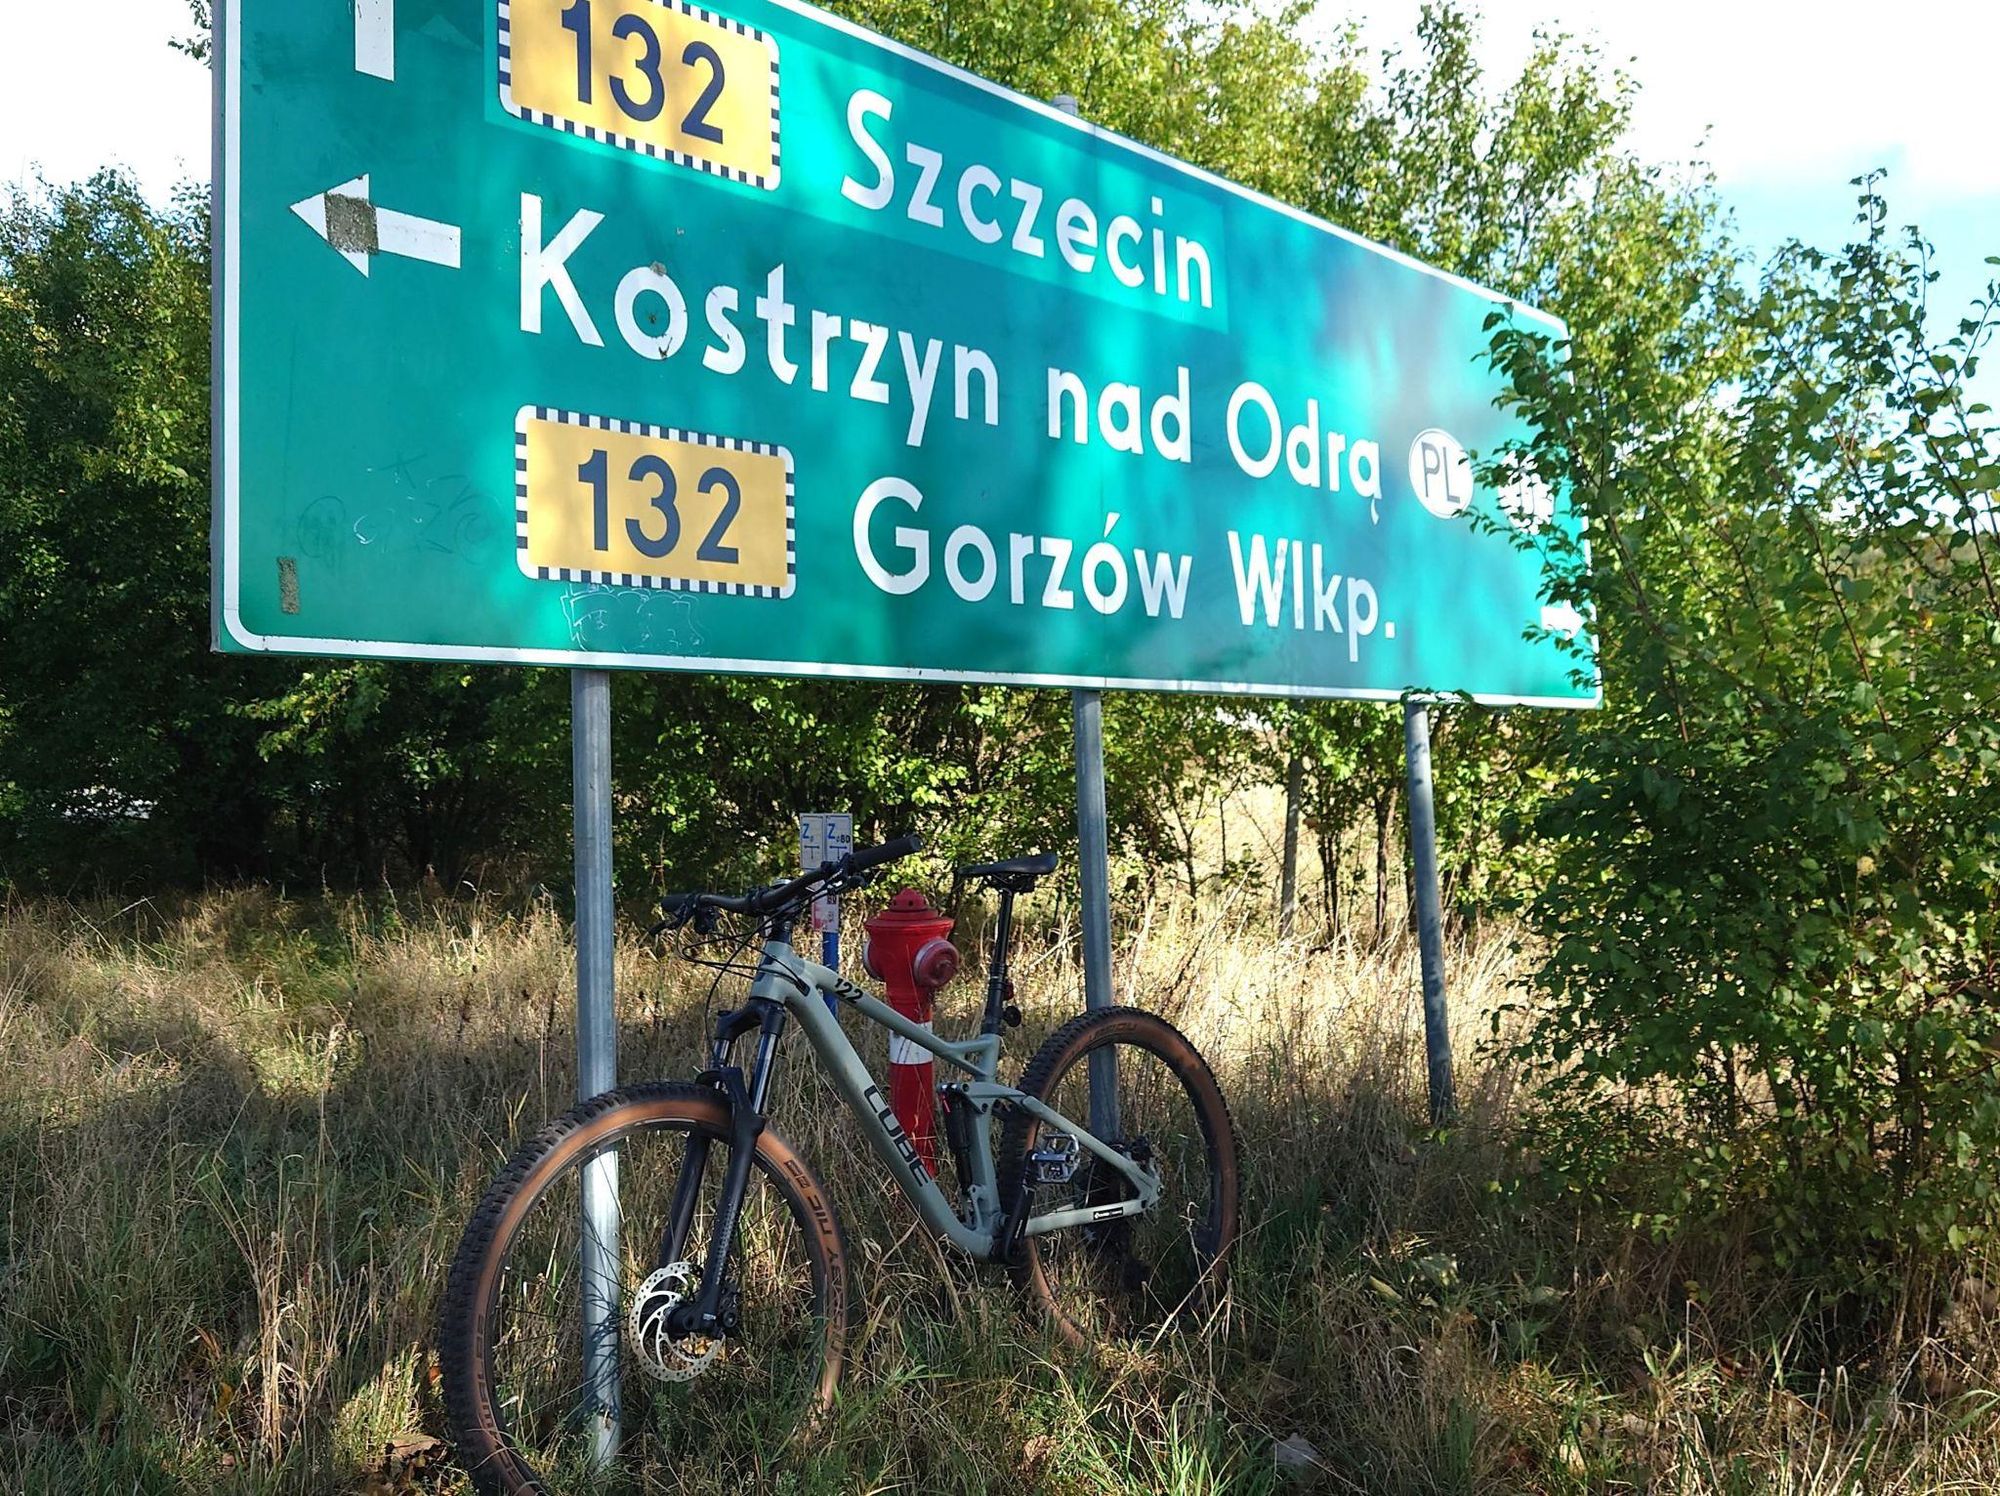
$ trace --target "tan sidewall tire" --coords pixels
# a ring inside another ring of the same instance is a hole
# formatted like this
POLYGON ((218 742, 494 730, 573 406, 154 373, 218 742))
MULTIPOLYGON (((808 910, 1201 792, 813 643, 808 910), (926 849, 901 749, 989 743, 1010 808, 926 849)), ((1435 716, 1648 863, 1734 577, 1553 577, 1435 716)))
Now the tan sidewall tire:
MULTIPOLYGON (((491 1413, 488 1303, 513 1233, 549 1186, 577 1157, 617 1133, 650 1123, 685 1121, 728 1139, 728 1107, 716 1093, 700 1086, 664 1083, 605 1093, 551 1124, 517 1152, 475 1211, 453 1263, 442 1308, 439 1347, 446 1399, 458 1460, 481 1491, 492 1493, 546 1493, 546 1488, 505 1442, 491 1413)), ((827 1327, 825 1364, 810 1408, 816 1413, 830 1406, 841 1374, 852 1321, 844 1242, 838 1219, 817 1178, 785 1137, 767 1124, 757 1143, 757 1161, 801 1226, 822 1292, 827 1327)))
MULTIPOLYGON (((1236 1236, 1240 1172, 1233 1123, 1218 1083, 1203 1056, 1179 1030, 1164 1019, 1140 1009, 1112 1008, 1087 1013, 1069 1021, 1046 1040, 1024 1071, 1020 1089, 1040 1099, 1093 1048, 1106 1043, 1137 1045, 1159 1056, 1183 1082, 1200 1114, 1209 1120, 1216 1157, 1216 1191, 1222 1201, 1218 1216, 1218 1249, 1206 1275, 1210 1293, 1220 1292, 1236 1236)), ((1047 1280, 1041 1256, 1031 1240, 1024 1245, 1025 1261, 1009 1266, 1012 1277, 1034 1307, 1074 1348, 1090 1349, 1095 1338, 1064 1315, 1047 1280)), ((1034 1147, 1039 1124, 1024 1112, 1016 1112, 1003 1137, 1000 1162, 1002 1200, 1012 1200, 1028 1151, 1034 1147)))

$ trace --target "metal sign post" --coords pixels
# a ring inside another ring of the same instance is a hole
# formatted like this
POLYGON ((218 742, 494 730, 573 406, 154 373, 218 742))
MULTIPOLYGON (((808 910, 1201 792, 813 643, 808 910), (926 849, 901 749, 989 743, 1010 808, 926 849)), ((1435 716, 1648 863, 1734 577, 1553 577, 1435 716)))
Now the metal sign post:
MULTIPOLYGON (((1076 766, 1082 949, 1087 1009, 1096 1010, 1114 1005, 1108 889, 1108 838, 1102 729, 1102 692, 1079 688, 1072 692, 1074 761, 1076 766)), ((1090 1125, 1092 1132, 1104 1137, 1116 1136, 1117 1123, 1115 1054, 1102 1049, 1090 1056, 1090 1125)))
MULTIPOLYGON (((576 889, 578 1100, 587 1100, 616 1085, 616 1035, 613 982, 610 674, 599 670, 572 671, 574 842, 576 889)), ((617 1156, 607 1151, 586 1164, 582 1178, 580 1289, 582 1304, 583 1414, 589 1421, 593 1457, 602 1465, 615 1456, 619 1437, 618 1319, 621 1293, 617 1156)))
MULTIPOLYGON (((1101 691, 1080 687, 1072 691, 1074 760, 1076 769, 1082 949, 1087 1010, 1113 1006, 1108 879, 1108 829, 1105 795, 1101 691)), ((1117 1125, 1115 1054, 1105 1049, 1090 1057, 1090 1127, 1099 1136, 1114 1136, 1117 1125)), ((1058 94, 1051 101, 1056 109, 1073 118, 1080 115, 1079 101, 1071 94, 1058 94)))
POLYGON ((1456 1109, 1448 1019, 1445 998, 1441 898, 1435 839, 1435 824, 1429 726, 1426 705, 1412 699, 1404 703, 1404 717, 1409 829, 1421 964, 1430 1116, 1434 1125, 1450 1120, 1456 1109))

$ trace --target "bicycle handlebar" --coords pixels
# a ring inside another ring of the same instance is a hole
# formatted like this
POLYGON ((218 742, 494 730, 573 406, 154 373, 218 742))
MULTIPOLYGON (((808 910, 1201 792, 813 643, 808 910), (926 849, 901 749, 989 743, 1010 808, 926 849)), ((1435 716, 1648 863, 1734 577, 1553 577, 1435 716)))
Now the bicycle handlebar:
POLYGON ((808 890, 850 879, 865 881, 864 874, 922 850, 922 839, 912 833, 850 854, 786 882, 737 896, 698 892, 669 895, 661 899, 660 906, 667 918, 648 933, 654 934, 687 921, 703 909, 742 915, 767 915, 802 901, 808 890))
POLYGON ((914 854, 922 850, 923 844, 921 838, 914 834, 907 834, 874 847, 849 854, 843 861, 850 864, 850 872, 863 872, 914 854))

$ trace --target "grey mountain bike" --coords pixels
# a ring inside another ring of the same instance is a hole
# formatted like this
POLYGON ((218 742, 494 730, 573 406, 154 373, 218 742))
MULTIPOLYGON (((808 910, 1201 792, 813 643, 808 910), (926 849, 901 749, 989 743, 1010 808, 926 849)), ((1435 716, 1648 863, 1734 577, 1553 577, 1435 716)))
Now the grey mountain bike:
POLYGON ((921 844, 908 836, 741 897, 696 892, 662 900, 663 925, 706 943, 694 955, 751 976, 747 999, 716 1018, 708 1067, 691 1082, 637 1084, 600 1095, 547 1126, 513 1156, 475 1211, 450 1270, 439 1337, 444 1389, 459 1458, 482 1492, 722 1488, 758 1471, 830 1409, 851 1347, 855 1305, 840 1218, 808 1161, 766 1119, 783 1033, 795 1022, 868 1145, 930 1233, 969 1259, 1003 1266, 1057 1335, 1076 1346, 1153 1336, 1215 1304, 1237 1222, 1238 1161, 1231 1119, 1209 1066, 1175 1026, 1137 1008, 1098 1009, 1062 1024, 1010 1086, 996 1079, 1004 1029, 1019 1023, 1007 967, 1014 899, 1056 868, 1053 854, 958 868, 958 879, 1000 895, 982 1020, 976 1037, 945 1040, 792 948, 792 931, 815 895, 857 890, 921 844), (833 1009, 836 1005, 931 1053, 939 1064, 942 1135, 956 1178, 951 1188, 928 1171, 833 1009), (585 1217, 586 1176, 612 1180, 613 1216, 585 1217), (589 1337, 582 1307, 589 1280, 612 1289, 589 1337), (623 1432, 613 1453, 601 1436, 605 1394, 615 1395, 623 1432), (734 921, 733 959, 712 954, 734 921), (747 1068, 738 1049, 755 1038, 747 1068))

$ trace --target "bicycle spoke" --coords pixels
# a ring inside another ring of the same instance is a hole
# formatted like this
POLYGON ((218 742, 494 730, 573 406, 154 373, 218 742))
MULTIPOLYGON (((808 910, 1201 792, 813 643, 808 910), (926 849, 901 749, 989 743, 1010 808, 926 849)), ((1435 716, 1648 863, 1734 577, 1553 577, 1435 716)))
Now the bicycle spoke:
MULTIPOLYGON (((574 1158, 542 1191, 515 1231, 493 1302, 490 1361, 503 1431, 534 1468, 551 1472, 587 1461, 589 1440, 583 1412, 596 1384, 583 1370, 582 1299, 586 1253, 608 1247, 582 1214, 582 1172, 600 1157, 618 1158, 617 1234, 619 1391, 628 1429, 627 1464, 745 1434, 757 1445, 769 1444, 769 1419, 795 1417, 797 1409, 779 1407, 816 1387, 826 1331, 817 1313, 815 1276, 798 1227, 762 1171, 752 1170, 739 1223, 730 1279, 740 1298, 740 1329, 687 1381, 664 1380, 646 1368, 638 1347, 624 1343, 632 1300, 660 1264, 653 1261, 689 1135, 687 1129, 662 1127, 627 1136, 574 1158)), ((683 1258, 695 1280, 705 1268, 714 1200, 731 1153, 726 1138, 710 1136, 707 1163, 683 1258)))
MULTIPOLYGON (((1081 1119, 1091 1115, 1091 1054, 1114 1054, 1116 1132, 1103 1140, 1156 1176, 1161 1193, 1152 1208, 1136 1215, 1045 1234, 1033 1239, 1036 1287, 1070 1332, 1084 1340, 1119 1340, 1156 1334, 1197 1302, 1211 1278, 1210 1271, 1222 1233, 1226 1187, 1219 1150, 1187 1077, 1149 1043, 1107 1041, 1074 1053, 1047 1082, 1043 1096, 1061 1115, 1081 1119)), ((1066 1183, 1041 1185, 1034 1204, 1037 1213, 1097 1209, 1135 1199, 1135 1188, 1118 1169, 1086 1152, 1066 1183)), ((1186 1042, 1162 1024, 1165 1044, 1186 1042)))

